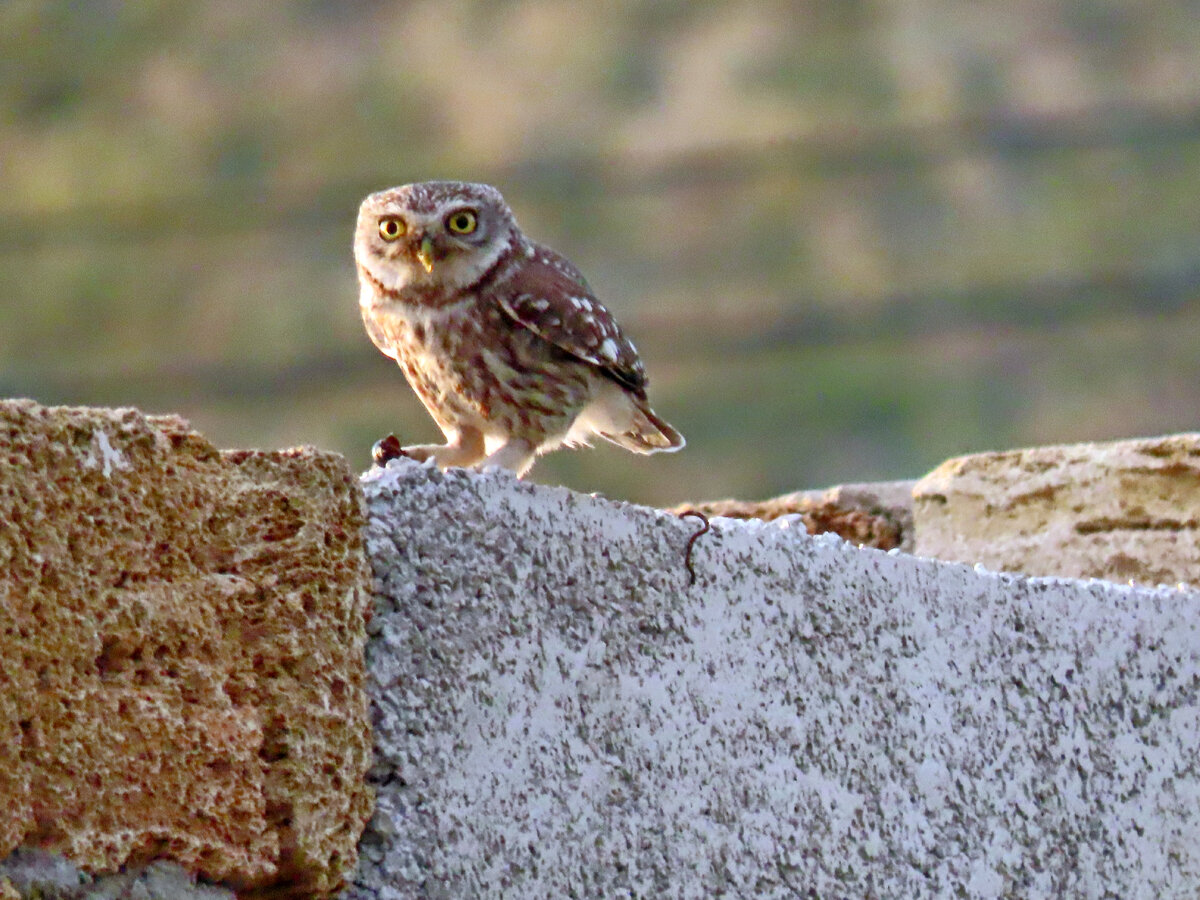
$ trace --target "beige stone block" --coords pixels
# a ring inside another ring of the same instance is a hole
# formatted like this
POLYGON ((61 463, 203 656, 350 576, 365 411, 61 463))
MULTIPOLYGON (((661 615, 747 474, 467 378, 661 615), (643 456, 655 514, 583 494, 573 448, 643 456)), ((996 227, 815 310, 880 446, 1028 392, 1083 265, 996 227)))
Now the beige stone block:
POLYGON ((1053 446, 967 456, 949 460, 917 483, 914 489, 915 552, 919 555, 983 565, 989 569, 1039 575, 1090 577, 1150 584, 1200 581, 1200 434, 1178 435, 1116 442, 1053 446))
POLYGON ((0 857, 21 844, 58 852, 89 871, 102 872, 161 858, 177 861, 190 871, 245 891, 318 896, 333 891, 356 859, 356 844, 372 803, 363 782, 371 745, 364 690, 363 650, 370 578, 361 543, 363 508, 357 480, 339 455, 312 449, 219 452, 178 417, 147 417, 136 411, 43 407, 29 401, 0 401, 0 809, 0 857))

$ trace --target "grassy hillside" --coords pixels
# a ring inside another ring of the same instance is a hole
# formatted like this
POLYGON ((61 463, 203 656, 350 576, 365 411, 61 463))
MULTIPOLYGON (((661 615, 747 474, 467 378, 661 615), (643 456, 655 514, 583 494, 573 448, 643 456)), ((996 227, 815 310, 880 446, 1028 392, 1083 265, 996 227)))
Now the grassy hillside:
POLYGON ((358 201, 372 189, 435 176, 497 183, 529 232, 571 255, 632 333, 647 360, 655 406, 689 437, 685 453, 643 460, 603 448, 544 460, 534 477, 648 502, 769 493, 845 480, 917 475, 950 454, 1023 444, 1195 429, 1200 400, 1195 301, 1200 280, 1200 3, 1015 0, 805 3, 293 2, 9 2, 0 11, 0 392, 48 402, 126 404, 185 414, 221 446, 321 443, 366 466, 369 443, 389 430, 419 441, 437 434, 396 370, 369 345, 358 321, 348 242, 358 201))

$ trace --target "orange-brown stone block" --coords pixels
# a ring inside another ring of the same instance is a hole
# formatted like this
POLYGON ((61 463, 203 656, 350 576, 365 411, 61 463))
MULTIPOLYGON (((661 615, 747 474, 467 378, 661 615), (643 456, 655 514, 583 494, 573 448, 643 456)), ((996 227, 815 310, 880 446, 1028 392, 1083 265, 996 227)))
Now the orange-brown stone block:
POLYGON ((911 550, 911 491, 913 482, 896 481, 841 485, 822 490, 801 491, 761 501, 723 500, 681 505, 671 511, 678 515, 696 511, 711 516, 770 521, 788 515, 799 515, 809 535, 833 533, 850 542, 883 550, 900 549, 911 550))
POLYGON ((0 401, 0 809, 0 858, 21 844, 57 852, 96 873, 164 857, 249 895, 260 890, 300 896, 332 893, 356 858, 356 843, 372 804, 363 782, 371 745, 363 683, 364 618, 369 600, 369 573, 361 545, 362 505, 357 480, 339 455, 312 449, 219 452, 182 420, 123 410, 42 407, 30 401, 0 401))

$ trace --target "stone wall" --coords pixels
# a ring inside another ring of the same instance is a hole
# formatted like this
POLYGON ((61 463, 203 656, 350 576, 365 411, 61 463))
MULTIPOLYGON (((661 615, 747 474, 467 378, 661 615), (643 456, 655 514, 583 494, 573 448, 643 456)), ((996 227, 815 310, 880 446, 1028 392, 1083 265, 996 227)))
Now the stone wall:
POLYGON ((0 858, 19 845, 57 852, 91 872, 107 872, 165 857, 198 875, 253 893, 317 895, 334 891, 356 858, 356 843, 371 804, 363 778, 371 751, 361 663, 369 582, 361 546, 362 506, 356 479, 339 456, 314 450, 219 452, 176 417, 146 417, 133 410, 45 408, 26 401, 0 402, 0 810, 0 858))
MULTIPOLYGON (((123 410, 49 409, 21 400, 0 404, 0 808, 0 858, 0 897, 330 896, 349 878, 347 897, 1193 897, 1200 893, 1200 622, 1198 593, 1179 587, 1021 576, 856 546, 857 541, 922 549, 922 522, 952 541, 985 535, 963 558, 974 561, 1011 526, 1031 552, 1103 531, 1056 522, 1103 521, 1153 546, 1154 580, 1186 581, 1190 556, 1156 539, 1174 530, 1184 551, 1197 517, 1192 435, 1162 440, 1132 454, 1097 448, 1044 448, 951 463, 918 486, 912 518, 898 486, 867 486, 710 510, 774 520, 715 518, 705 534, 698 519, 517 481, 503 473, 441 472, 400 459, 357 480, 340 457, 314 450, 219 452, 180 420, 123 410), (807 535, 805 527, 831 527, 846 537, 807 535)), ((1054 563, 1045 555, 997 557, 1004 566, 1054 563)))
POLYGON ((1186 590, 1012 575, 857 547, 831 536, 810 538, 791 516, 767 523, 717 519, 694 546, 695 585, 690 585, 683 554, 697 520, 513 480, 505 474, 442 473, 399 460, 367 477, 367 544, 377 578, 377 605, 368 652, 375 727, 377 812, 362 842, 362 862, 350 897, 1123 897, 1195 897, 1200 890, 1200 615, 1200 595, 1186 590))

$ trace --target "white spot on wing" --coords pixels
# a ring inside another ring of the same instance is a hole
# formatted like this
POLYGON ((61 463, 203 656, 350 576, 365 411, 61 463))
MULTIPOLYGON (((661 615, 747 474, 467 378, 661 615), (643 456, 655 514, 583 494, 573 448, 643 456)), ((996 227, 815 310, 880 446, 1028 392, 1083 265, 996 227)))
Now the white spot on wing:
POLYGON ((616 362, 618 349, 616 342, 611 338, 605 338, 598 351, 601 357, 610 362, 616 362))

